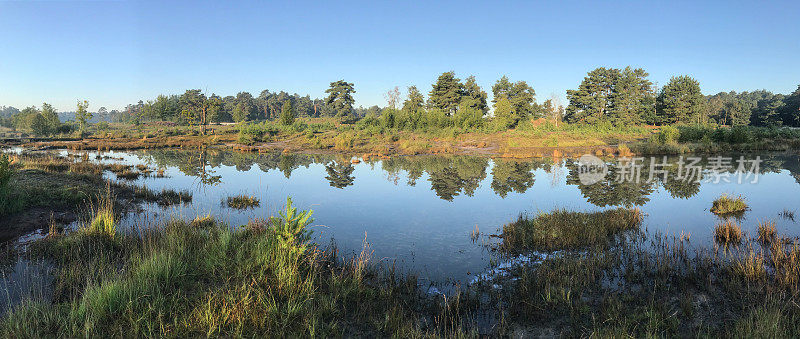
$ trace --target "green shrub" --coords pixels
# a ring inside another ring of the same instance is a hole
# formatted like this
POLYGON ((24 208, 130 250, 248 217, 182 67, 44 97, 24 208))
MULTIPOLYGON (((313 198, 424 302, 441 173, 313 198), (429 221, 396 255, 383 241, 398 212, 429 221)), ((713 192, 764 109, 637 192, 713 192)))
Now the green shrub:
POLYGON ((658 134, 658 140, 661 145, 674 144, 679 140, 680 136, 680 132, 678 128, 671 126, 662 126, 658 134))

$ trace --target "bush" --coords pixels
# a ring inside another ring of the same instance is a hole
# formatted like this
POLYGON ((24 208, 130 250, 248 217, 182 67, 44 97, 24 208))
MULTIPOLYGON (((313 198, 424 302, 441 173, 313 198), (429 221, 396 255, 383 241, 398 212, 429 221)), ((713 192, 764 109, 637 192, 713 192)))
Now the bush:
POLYGON ((658 134, 658 140, 659 144, 663 145, 672 144, 676 143, 680 137, 680 132, 678 128, 671 126, 662 126, 658 134))

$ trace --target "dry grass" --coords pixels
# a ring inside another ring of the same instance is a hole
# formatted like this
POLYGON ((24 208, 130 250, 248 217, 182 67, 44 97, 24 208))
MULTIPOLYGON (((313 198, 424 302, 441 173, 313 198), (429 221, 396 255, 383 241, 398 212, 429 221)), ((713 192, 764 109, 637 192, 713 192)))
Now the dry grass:
POLYGON ((733 245, 740 244, 742 240, 742 231, 740 225, 734 220, 727 219, 722 222, 716 225, 714 232, 714 238, 717 243, 721 245, 728 246, 733 245))
POLYGON ((766 221, 764 222, 758 222, 758 241, 764 244, 768 244, 772 242, 776 239, 777 233, 776 228, 776 224, 773 222, 766 221))

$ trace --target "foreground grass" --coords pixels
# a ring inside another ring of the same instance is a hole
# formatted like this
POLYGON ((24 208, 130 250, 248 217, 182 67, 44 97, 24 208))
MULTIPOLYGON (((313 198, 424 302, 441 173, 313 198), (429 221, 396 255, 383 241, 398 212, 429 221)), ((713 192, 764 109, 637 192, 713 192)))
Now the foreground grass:
POLYGON ((795 337, 800 335, 800 287, 800 245, 797 240, 776 235, 771 225, 764 225, 760 239, 740 237, 741 245, 732 244, 724 250, 693 248, 688 236, 675 237, 649 234, 632 228, 623 229, 619 213, 626 213, 618 210, 607 214, 578 213, 561 211, 537 216, 522 224, 538 226, 541 230, 525 229, 530 235, 520 243, 520 238, 508 236, 519 232, 518 226, 506 226, 499 251, 514 258, 521 248, 527 249, 532 262, 512 266, 505 274, 489 282, 503 286, 493 297, 501 303, 505 322, 519 336, 549 335, 591 337, 663 337, 795 337), (596 236, 581 236, 571 231, 576 219, 581 222, 591 218, 594 225, 586 229, 596 236), (568 249, 543 256, 532 251, 554 248, 568 249), (605 235, 620 232, 616 242, 610 246, 605 235), (511 239, 513 246, 504 244, 511 239), (594 230, 603 227, 606 231, 594 230))
POLYGON ((103 220, 103 227, 96 227, 93 220, 86 228, 65 236, 52 236, 35 244, 31 252, 57 263, 53 303, 31 301, 18 306, 0 322, 0 332, 4 337, 187 336, 260 336, 283 337, 312 336, 399 336, 456 335, 460 333, 460 323, 453 327, 446 312, 448 303, 435 303, 420 295, 414 276, 401 278, 388 271, 380 271, 369 263, 370 251, 366 250, 353 260, 339 260, 334 250, 325 251, 309 242, 310 212, 300 212, 289 205, 281 216, 235 229, 209 219, 199 219, 191 222, 177 221, 131 233, 110 230, 103 220))

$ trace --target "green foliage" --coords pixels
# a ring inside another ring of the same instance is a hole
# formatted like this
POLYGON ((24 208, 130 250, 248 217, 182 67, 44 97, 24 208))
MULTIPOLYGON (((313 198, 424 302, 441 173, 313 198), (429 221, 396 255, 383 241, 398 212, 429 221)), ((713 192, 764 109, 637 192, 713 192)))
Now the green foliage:
MULTIPOLYGON (((500 98, 506 98, 512 107, 517 117, 517 121, 521 119, 535 118, 539 118, 535 100, 535 90, 524 81, 520 81, 513 83, 504 75, 492 87, 492 91, 494 96, 493 103, 497 104, 500 98)), ((512 125, 516 125, 515 121, 512 125)))
POLYGON ((582 82, 577 90, 567 90, 567 98, 570 102, 566 109, 564 119, 569 122, 583 122, 592 124, 597 122, 606 120, 612 105, 611 101, 615 83, 616 83, 619 76, 619 70, 601 67, 589 72, 582 82))
POLYGON ((495 127, 500 130, 504 130, 512 127, 516 125, 520 118, 510 101, 505 97, 500 97, 495 104, 494 110, 494 114, 492 122, 495 127))
POLYGON ((449 71, 441 74, 433 85, 429 94, 428 105, 430 107, 442 111, 447 115, 451 115, 455 113, 464 93, 464 87, 453 71, 449 71))
POLYGON ((662 89, 657 98, 656 106, 657 114, 661 123, 665 124, 684 123, 702 123, 702 119, 705 115, 705 98, 701 92, 699 82, 691 77, 684 75, 685 76, 672 77, 669 83, 662 89))
POLYGON ((84 102, 78 101, 77 105, 77 109, 75 115, 75 117, 79 124, 79 132, 83 133, 89 120, 93 117, 92 113, 88 111, 89 104, 87 100, 82 101, 84 102))
POLYGON ((332 107, 335 112, 335 117, 348 117, 352 116, 354 100, 351 94, 356 93, 353 83, 349 83, 343 80, 339 80, 331 83, 330 88, 325 91, 329 94, 325 102, 332 107))
POLYGON ((673 144, 677 142, 680 138, 680 131, 678 128, 671 126, 662 126, 657 136, 658 143, 662 145, 673 144))
POLYGON ((306 228, 315 220, 311 216, 314 212, 311 210, 298 212, 297 208, 293 206, 291 198, 287 196, 287 201, 284 210, 280 212, 280 218, 271 218, 272 226, 270 230, 277 240, 278 247, 283 254, 282 259, 286 260, 290 262, 295 262, 305 255, 309 247, 309 242, 311 238, 311 230, 306 228))
POLYGON ((520 217, 516 222, 508 224, 503 227, 503 241, 501 249, 506 253, 520 254, 530 251, 550 251, 570 249, 574 250, 590 247, 605 247, 610 245, 615 238, 625 231, 638 229, 642 221, 642 213, 637 209, 620 208, 599 212, 575 212, 564 210, 558 210, 547 213, 541 213, 532 218, 520 217))
POLYGON ((280 123, 285 126, 292 125, 295 121, 295 115, 291 100, 287 100, 282 107, 280 119, 280 123))

